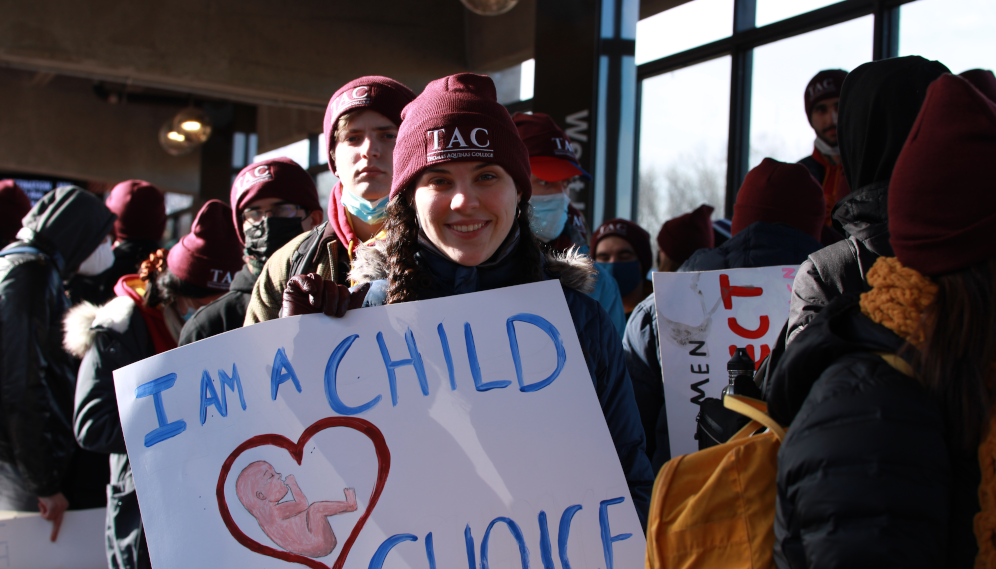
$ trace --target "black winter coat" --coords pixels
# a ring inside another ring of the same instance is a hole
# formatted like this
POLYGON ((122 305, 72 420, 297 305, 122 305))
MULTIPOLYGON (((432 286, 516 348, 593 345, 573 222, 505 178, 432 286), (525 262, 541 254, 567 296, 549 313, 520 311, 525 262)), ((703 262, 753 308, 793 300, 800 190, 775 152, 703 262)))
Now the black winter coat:
POLYGON ((198 310, 184 326, 177 345, 181 346, 219 334, 242 327, 245 319, 253 288, 257 278, 246 264, 233 278, 230 287, 229 292, 198 310))
POLYGON ((859 293, 869 291, 865 276, 879 256, 892 256, 887 219, 887 204, 888 182, 879 182, 860 189, 843 198, 835 207, 832 215, 847 231, 849 238, 813 253, 801 266, 794 281, 786 341, 791 342, 831 300, 846 293, 859 293))
MULTIPOLYGON (((646 454, 644 433, 639 421, 632 387, 619 345, 618 334, 605 311, 598 302, 577 289, 590 289, 595 272, 589 257, 578 253, 567 253, 565 257, 546 256, 545 272, 548 279, 558 278, 562 284, 564 293, 596 393, 641 522, 645 529, 654 477, 646 454)), ((420 298, 438 298, 508 286, 514 283, 514 265, 509 256, 495 255, 497 259, 475 267, 462 266, 424 248, 416 254, 419 262, 431 275, 430 285, 420 290, 420 298)), ((358 285, 352 290, 360 292, 367 288, 363 306, 385 305, 387 287, 385 242, 379 241, 372 247, 361 248, 356 255, 350 277, 358 285)), ((506 251, 512 250, 516 241, 507 239, 503 246, 506 251)))
POLYGON ((978 491, 980 473, 975 453, 960 454, 947 444, 942 410, 918 381, 897 371, 874 352, 896 353, 904 343, 901 338, 862 315, 854 295, 833 300, 788 347, 773 373, 768 412, 789 430, 778 454, 775 561, 781 569, 877 567, 972 567, 977 550, 971 520, 979 510, 978 491))
POLYGON ((108 509, 105 532, 109 565, 116 569, 151 568, 137 497, 118 412, 112 371, 154 355, 156 351, 146 325, 133 300, 126 297, 117 297, 99 309, 89 305, 76 306, 70 313, 66 326, 67 342, 76 354, 83 354, 75 394, 74 433, 79 445, 85 449, 110 456, 111 479, 107 489, 108 509))
POLYGON ((28 247, 39 251, 10 254, 0 257, 0 460, 16 465, 28 490, 40 496, 51 496, 61 491, 76 448, 72 427, 72 404, 76 373, 75 361, 63 350, 62 321, 68 306, 63 283, 96 248, 112 228, 115 217, 96 196, 74 187, 61 187, 47 194, 26 216, 18 239, 5 250, 28 247))
POLYGON ((150 254, 157 250, 159 245, 155 240, 125 239, 118 243, 114 248, 114 262, 111 268, 101 274, 93 276, 85 276, 77 274, 69 283, 67 288, 71 303, 75 305, 83 301, 87 301, 98 306, 105 304, 115 297, 114 288, 120 278, 125 275, 136 274, 142 261, 147 260, 150 254))
POLYGON ((755 222, 718 247, 711 249, 699 249, 679 268, 677 272, 695 272, 747 267, 758 267, 800 264, 810 254, 822 248, 822 244, 812 237, 788 225, 755 222))
MULTIPOLYGON (((647 451, 656 473, 671 457, 663 385, 655 297, 651 295, 638 304, 629 318, 624 336, 623 347, 627 367, 632 380, 643 427, 648 439, 647 451)), ((811 253, 823 246, 812 237, 788 226, 758 222, 749 226, 716 249, 702 249, 693 254, 678 270, 684 272, 799 264, 811 253)))

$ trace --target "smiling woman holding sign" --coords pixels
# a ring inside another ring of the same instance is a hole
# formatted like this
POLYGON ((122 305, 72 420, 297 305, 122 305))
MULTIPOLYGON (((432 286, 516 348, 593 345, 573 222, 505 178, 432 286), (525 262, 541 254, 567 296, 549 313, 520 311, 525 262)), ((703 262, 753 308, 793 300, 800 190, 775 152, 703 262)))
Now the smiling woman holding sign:
POLYGON ((560 279, 602 408, 641 521, 645 523, 653 477, 644 449, 644 436, 617 335, 603 308, 580 291, 590 287, 595 272, 588 258, 579 255, 543 256, 531 231, 527 211, 531 189, 529 156, 506 109, 497 102, 494 84, 485 76, 461 74, 435 80, 404 110, 394 154, 394 173, 385 241, 359 251, 349 278, 358 283, 351 294, 346 288, 312 274, 292 277, 284 294, 282 316, 321 312, 342 317, 348 307, 371 306, 443 297, 551 279, 560 279))

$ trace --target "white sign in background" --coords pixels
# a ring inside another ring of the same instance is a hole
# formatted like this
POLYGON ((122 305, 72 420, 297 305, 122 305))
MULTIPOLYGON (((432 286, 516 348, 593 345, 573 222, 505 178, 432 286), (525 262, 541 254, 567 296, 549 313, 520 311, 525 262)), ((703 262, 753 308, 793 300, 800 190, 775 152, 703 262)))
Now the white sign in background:
POLYGON ((732 347, 746 348, 756 364, 769 354, 788 316, 793 282, 798 266, 776 266, 715 271, 679 273, 654 272, 653 279, 660 343, 662 375, 671 453, 672 457, 698 451, 698 442, 694 437, 700 400, 706 397, 719 398, 722 390, 728 383, 727 363, 732 356, 732 347))
POLYGON ((559 282, 549 281, 479 293, 351 311, 341 320, 318 315, 282 319, 235 330, 139 362, 115 372, 117 398, 154 566, 158 568, 287 566, 288 562, 314 567, 443 569, 534 566, 546 569, 642 567, 646 548, 641 527, 594 389, 559 282), (287 506, 292 495, 309 509, 284 521, 271 513, 287 506), (348 508, 347 488, 355 491, 356 511, 348 508), (515 370, 517 349, 522 381, 515 370), (301 530, 301 517, 314 515, 301 530), (243 471, 246 483, 236 488, 243 471))
POLYGON ((52 522, 45 520, 37 513, 5 511, 0 513, 0 569, 106 569, 108 565, 105 544, 105 528, 106 508, 73 510, 65 512, 56 543, 50 541, 52 522))

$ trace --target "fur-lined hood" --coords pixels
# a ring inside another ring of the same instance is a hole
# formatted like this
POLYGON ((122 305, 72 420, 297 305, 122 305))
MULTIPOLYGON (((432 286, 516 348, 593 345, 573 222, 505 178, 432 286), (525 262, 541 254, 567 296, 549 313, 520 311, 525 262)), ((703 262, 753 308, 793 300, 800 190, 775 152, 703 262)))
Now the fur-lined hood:
POLYGON ((63 321, 64 338, 63 345, 68 352, 78 358, 82 358, 93 344, 99 329, 109 329, 123 334, 127 328, 136 305, 132 299, 125 296, 118 296, 102 306, 98 307, 85 301, 71 309, 66 315, 63 321))
MULTIPOLYGON (((582 253, 576 246, 562 253, 556 252, 545 252, 544 271, 559 279, 563 286, 587 294, 594 290, 597 279, 597 272, 590 257, 582 253)), ((360 247, 356 252, 348 278, 356 285, 360 285, 387 278, 388 274, 387 245, 386 240, 376 240, 373 245, 360 247)))

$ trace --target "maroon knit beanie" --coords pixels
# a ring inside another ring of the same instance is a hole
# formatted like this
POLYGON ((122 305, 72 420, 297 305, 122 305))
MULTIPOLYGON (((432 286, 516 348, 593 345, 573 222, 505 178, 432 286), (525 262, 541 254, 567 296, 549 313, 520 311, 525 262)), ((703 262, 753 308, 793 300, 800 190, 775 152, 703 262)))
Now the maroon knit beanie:
POLYGON ((902 264, 930 276, 963 269, 996 255, 996 181, 990 171, 990 161, 996 154, 996 105, 961 77, 945 74, 930 85, 922 107, 896 163, 889 186, 888 203, 890 242, 897 257, 902 264))
POLYGON ((397 126, 401 125, 401 113, 405 106, 415 98, 414 93, 405 85, 395 80, 381 76, 364 76, 349 82, 335 92, 328 104, 324 119, 325 152, 329 159, 328 164, 331 171, 336 173, 333 151, 336 145, 335 134, 336 123, 344 113, 360 109, 368 109, 378 112, 397 126))
POLYGON ((517 112, 512 117, 519 134, 529 153, 532 174, 546 182, 557 182, 577 176, 582 176, 590 180, 591 176, 580 167, 574 150, 567 136, 549 115, 542 113, 529 114, 517 112))
POLYGON ((696 251, 703 248, 710 249, 714 247, 715 239, 711 218, 714 208, 704 203, 692 212, 681 215, 664 223, 657 237, 658 246, 670 259, 679 265, 683 263, 696 251))
POLYGON ((31 209, 30 199, 18 185, 12 180, 8 179, 0 181, 0 245, 14 240, 18 231, 22 228, 22 219, 31 209))
POLYGON ((223 291, 228 290, 232 279, 244 264, 242 247, 231 225, 232 211, 229 206, 218 200, 209 200, 201 208, 193 222, 190 233, 182 237, 177 244, 170 249, 167 258, 167 265, 170 271, 183 282, 203 288, 223 291))
POLYGON ((415 181, 427 165, 453 161, 489 162, 501 166, 512 178, 524 201, 528 201, 531 191, 529 155, 507 110, 498 102, 494 84, 490 77, 468 73, 461 73, 432 81, 402 112, 402 121, 393 156, 394 173, 390 195, 392 199, 415 181))
POLYGON ((245 240, 241 216, 245 208, 255 200, 270 198, 279 198, 287 202, 301 206, 309 213, 316 210, 321 210, 317 189, 312 178, 304 169, 291 159, 283 157, 250 164, 238 174, 232 187, 230 201, 233 206, 232 217, 239 241, 244 244, 245 240))
POLYGON ((843 83, 847 75, 846 71, 838 69, 834 70, 824 70, 819 72, 811 79, 806 88, 804 98, 807 120, 811 117, 814 106, 821 101, 833 97, 839 97, 843 83))
POLYGON ((652 255, 650 243, 650 234, 637 224, 623 218, 616 218, 603 223, 595 232, 592 239, 591 250, 592 256, 596 255, 598 243, 605 237, 617 236, 627 241, 633 248, 644 272, 649 271, 652 267, 652 255))
POLYGON ((164 195, 159 189, 148 182, 140 180, 129 180, 117 184, 110 192, 105 204, 117 217, 114 228, 117 239, 140 239, 158 241, 162 239, 166 224, 166 212, 164 195))
POLYGON ((996 76, 991 70, 979 69, 972 69, 960 73, 959 76, 967 80, 988 98, 992 101, 996 101, 996 76))
POLYGON ((763 162, 748 173, 737 195, 732 222, 732 236, 756 222, 781 223, 793 227, 820 241, 825 218, 826 203, 822 189, 804 165, 780 162, 766 157, 763 162))

